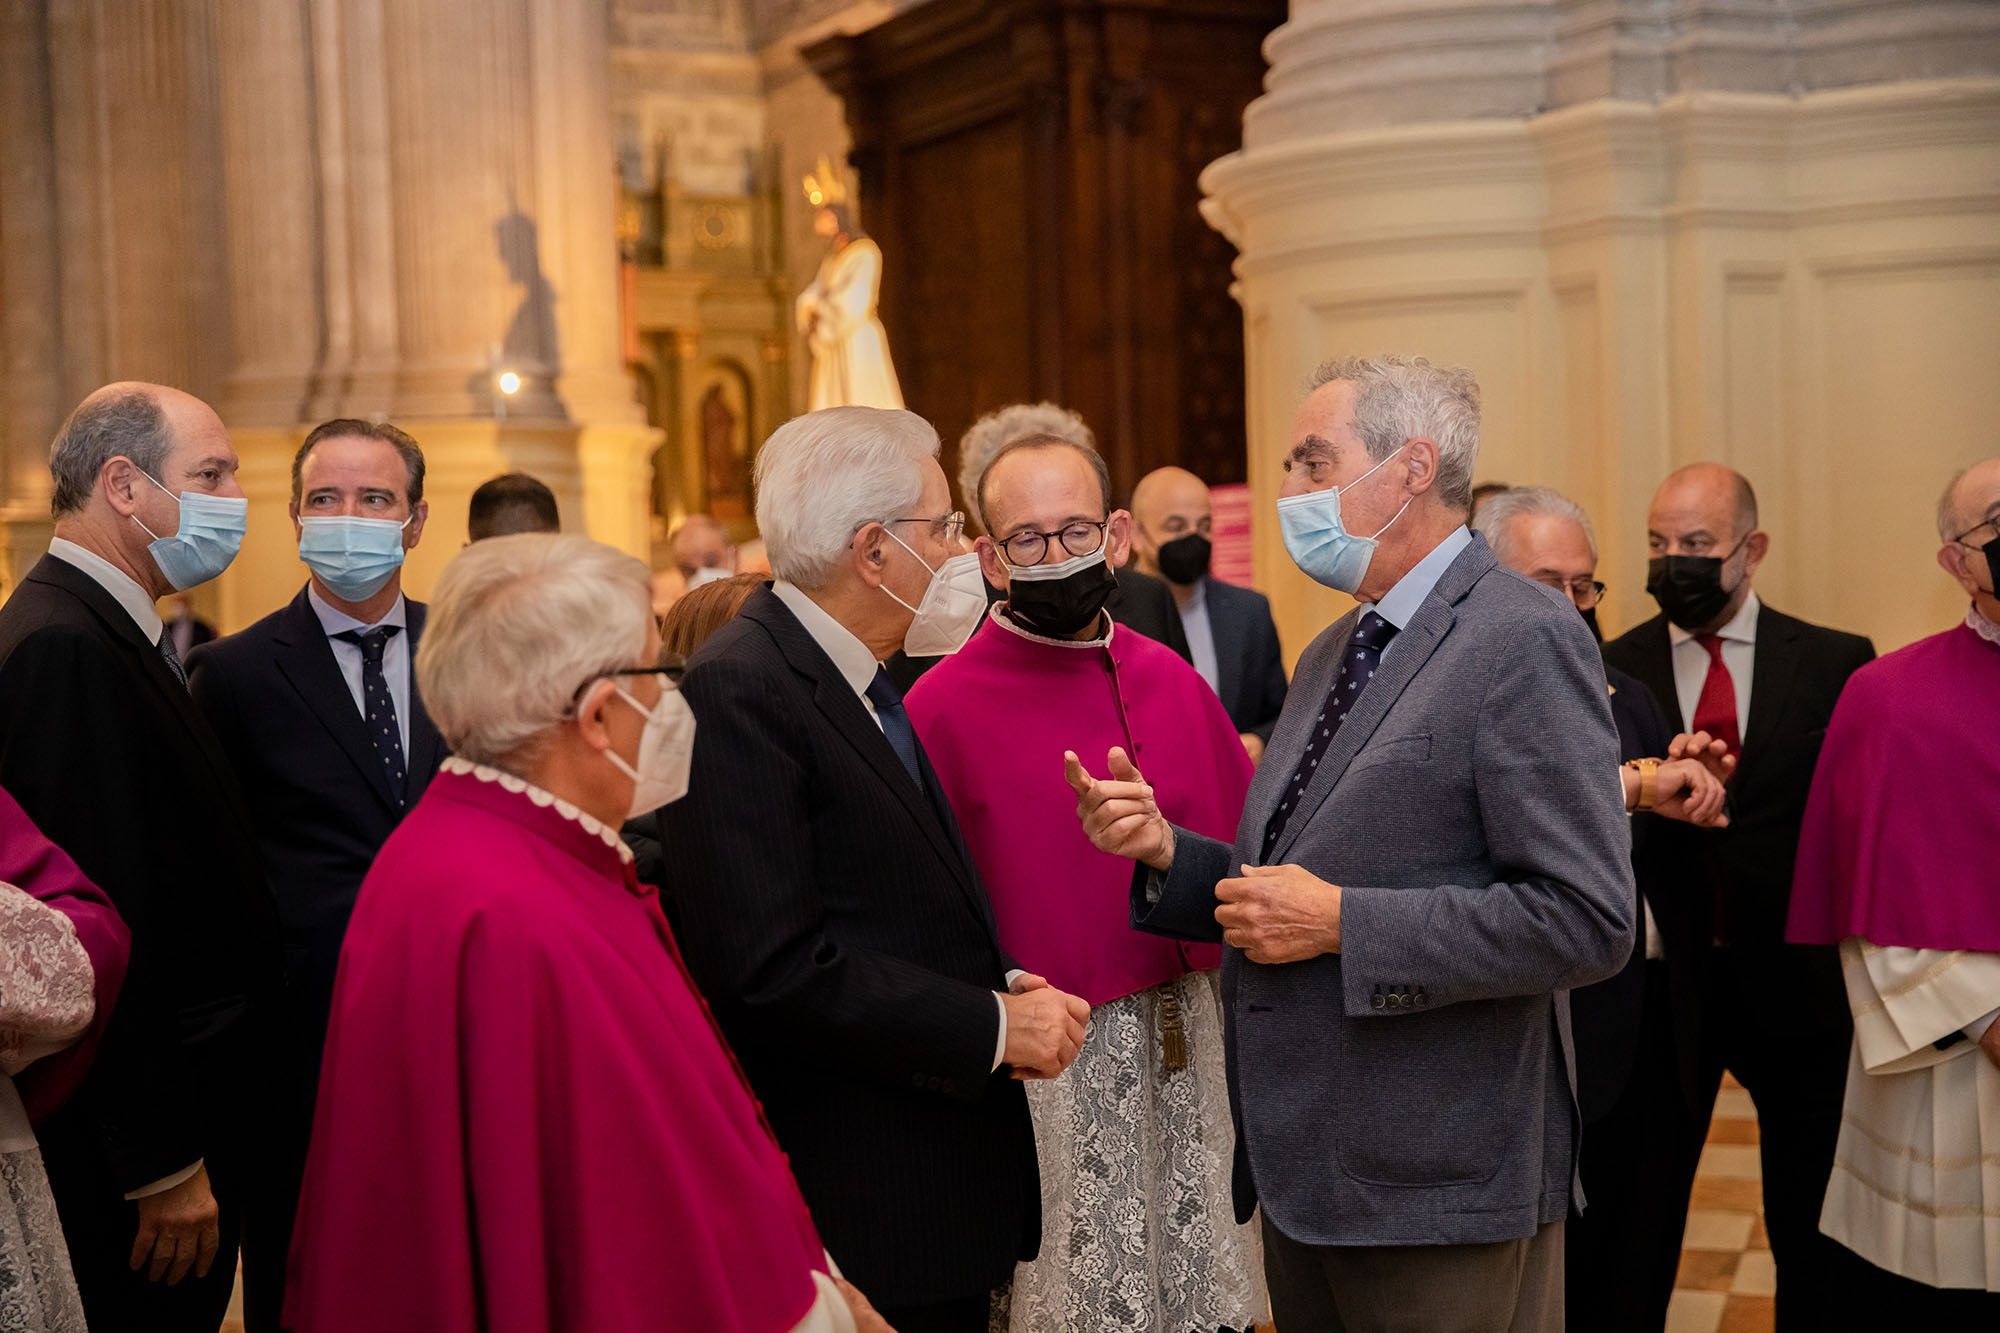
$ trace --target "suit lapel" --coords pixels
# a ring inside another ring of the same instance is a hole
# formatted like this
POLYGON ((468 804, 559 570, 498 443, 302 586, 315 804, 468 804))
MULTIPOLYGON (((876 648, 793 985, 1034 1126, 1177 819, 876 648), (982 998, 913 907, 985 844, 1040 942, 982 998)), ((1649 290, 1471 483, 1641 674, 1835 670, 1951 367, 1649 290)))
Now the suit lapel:
POLYGON ((251 826, 248 810, 240 800, 236 776, 205 718, 200 714, 185 684, 172 672, 156 643, 149 642, 126 609, 90 575, 55 557, 45 555, 28 576, 77 596, 116 640, 137 655, 139 669, 151 686, 162 696, 168 708, 182 724, 235 807, 239 821, 246 830, 251 826))
POLYGON ((413 807, 446 757, 444 743, 425 707, 416 684, 414 669, 417 652, 427 619, 427 607, 421 603, 405 600, 411 679, 408 695, 411 709, 410 727, 411 753, 407 771, 408 805, 413 807))
POLYGON ((1743 736, 1736 786, 1741 792, 1748 773, 1756 770, 1758 757, 1772 742, 1782 721, 1782 708, 1801 658, 1796 623, 1760 605, 1752 672, 1750 699, 1750 726, 1743 736))
POLYGON ((1639 679, 1652 693, 1673 730, 1677 732, 1683 729, 1685 721, 1682 717, 1674 666, 1672 645, 1664 616, 1660 616, 1640 628, 1637 659, 1629 664, 1630 673, 1639 679))
POLYGON ((1218 595, 1219 586, 1213 579, 1205 580, 1204 595, 1217 665, 1217 693, 1226 711, 1233 713, 1241 700, 1244 680, 1244 651, 1247 635, 1239 633, 1235 620, 1233 599, 1218 595))
POLYGON ((1384 655, 1382 664, 1339 729, 1291 815, 1269 862, 1279 865, 1361 748, 1365 745, 1456 621, 1450 605, 1434 594, 1422 603, 1410 624, 1401 631, 1384 655))
POLYGON ((1278 726, 1274 731, 1271 746, 1256 767, 1238 833, 1239 844, 1255 854, 1284 789, 1296 771, 1311 735, 1309 724, 1330 691, 1348 641, 1361 615, 1358 606, 1321 635, 1300 659, 1278 726))
MULTIPOLYGON (((970 901, 975 885, 969 862, 932 808, 926 793, 919 790, 880 728, 844 677, 788 608, 767 589, 755 594, 743 613, 765 626, 793 669, 812 681, 815 706, 899 801, 952 872, 970 901)), ((937 782, 918 741, 918 750, 927 782, 937 782)))
POLYGON ((321 723, 389 812, 402 810, 390 789, 385 764, 369 743, 366 725, 328 644, 325 631, 302 590, 286 610, 285 620, 274 640, 276 664, 310 713, 321 723))

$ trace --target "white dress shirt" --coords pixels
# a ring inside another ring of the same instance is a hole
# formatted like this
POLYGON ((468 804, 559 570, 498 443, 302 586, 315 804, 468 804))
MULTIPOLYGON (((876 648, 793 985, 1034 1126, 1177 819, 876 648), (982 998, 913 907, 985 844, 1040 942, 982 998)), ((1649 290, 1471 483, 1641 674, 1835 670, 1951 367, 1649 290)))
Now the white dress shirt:
MULTIPOLYGON (((796 617, 854 691, 871 719, 880 727, 882 722, 866 692, 881 665, 871 650, 849 630, 795 585, 781 580, 773 583, 773 592, 796 617)), ((997 1070, 1004 1060, 1008 1025, 1004 997, 994 992, 999 1021, 992 1069, 997 1070)), ((1018 968, 1007 974, 1009 985, 1021 972, 1018 968)))
POLYGON ((1190 649, 1192 665, 1211 689, 1219 694, 1219 669, 1217 648, 1205 596, 1209 581, 1206 577, 1195 582, 1193 594, 1186 605, 1179 608, 1179 614, 1190 649))
MULTIPOLYGON (((1722 641, 1721 658, 1731 677, 1734 689, 1739 740, 1748 733, 1757 625, 1761 605, 1753 589, 1736 615, 1715 633, 1722 641)), ((1696 636, 1670 623, 1667 628, 1683 731, 1691 731, 1702 688, 1712 663, 1708 653, 1696 640, 1696 636)))
POLYGON ((409 642, 406 599, 400 594, 388 612, 374 624, 365 623, 335 608, 322 598, 316 586, 308 583, 307 599, 328 638, 328 644, 359 715, 365 720, 364 679, 365 658, 360 645, 332 637, 345 632, 365 632, 384 625, 399 627, 399 633, 390 636, 385 644, 382 667, 396 715, 406 767, 410 750, 411 651, 409 642))
MULTIPOLYGON (((106 590, 128 614, 150 643, 158 644, 165 625, 153 600, 135 580, 107 560, 80 545, 58 537, 51 540, 47 553, 85 573, 106 590)), ((167 1191, 191 1179, 203 1165, 203 1158, 195 1163, 125 1195, 126 1200, 136 1200, 167 1191)))

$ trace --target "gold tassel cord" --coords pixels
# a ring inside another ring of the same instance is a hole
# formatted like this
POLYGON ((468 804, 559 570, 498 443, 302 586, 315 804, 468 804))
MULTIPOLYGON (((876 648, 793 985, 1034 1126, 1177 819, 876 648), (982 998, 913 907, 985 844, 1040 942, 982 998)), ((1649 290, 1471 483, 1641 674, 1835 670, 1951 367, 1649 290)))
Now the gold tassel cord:
POLYGON ((1162 989, 1159 1000, 1162 1072, 1170 1074, 1184 1070, 1187 1064, 1186 1028, 1181 1004, 1173 988, 1170 984, 1162 989))

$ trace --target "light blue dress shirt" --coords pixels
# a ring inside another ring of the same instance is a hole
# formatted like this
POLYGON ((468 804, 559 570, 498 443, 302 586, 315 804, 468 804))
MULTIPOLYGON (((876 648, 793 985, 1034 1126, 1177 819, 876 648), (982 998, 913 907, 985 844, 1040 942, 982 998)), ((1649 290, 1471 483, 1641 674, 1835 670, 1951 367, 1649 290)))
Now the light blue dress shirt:
POLYGON ((388 638, 384 651, 383 670, 395 710, 406 765, 410 751, 411 650, 409 640, 406 599, 400 595, 388 613, 375 625, 366 624, 333 607, 321 597, 315 586, 308 584, 308 601, 327 635, 330 648, 359 715, 365 720, 364 683, 364 658, 360 646, 331 637, 347 631, 367 632, 379 625, 395 625, 403 631, 388 638))

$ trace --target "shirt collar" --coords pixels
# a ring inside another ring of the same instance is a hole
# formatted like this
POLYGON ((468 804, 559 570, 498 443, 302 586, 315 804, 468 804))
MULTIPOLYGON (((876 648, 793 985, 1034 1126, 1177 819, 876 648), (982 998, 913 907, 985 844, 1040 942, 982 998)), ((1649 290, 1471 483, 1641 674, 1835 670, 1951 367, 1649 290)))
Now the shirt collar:
POLYGON ((103 587, 129 615, 149 642, 157 644, 163 631, 163 622, 152 599, 141 586, 126 573, 96 553, 76 543, 59 537, 51 540, 47 553, 82 571, 103 587))
POLYGON ((1006 612, 1003 604, 989 618, 1002 629, 1032 643, 1068 649, 1108 649, 1116 624, 1107 613, 1100 612, 1105 628, 1102 635, 1085 640, 1054 639, 1037 634, 1014 622, 1006 612))
POLYGON ((2000 648, 2000 623, 1985 617, 1976 604, 1969 607, 1965 624, 1983 639, 2000 648))
MULTIPOLYGON (((1715 632, 1717 638, 1755 645, 1756 631, 1761 604, 1753 588, 1736 615, 1715 632)), ((1695 639, 1697 635, 1669 622, 1668 629, 1671 646, 1677 646, 1695 639)))
POLYGON ((1470 530, 1462 524, 1456 528, 1397 582, 1378 604, 1371 608, 1363 604, 1364 611, 1371 609, 1399 630, 1405 628, 1446 571, 1473 539, 1470 530))
POLYGON ((471 777, 481 782, 496 784, 509 792, 524 795, 536 806, 553 810, 564 819, 576 824, 617 852, 623 862, 629 865, 635 862, 634 854, 615 831, 581 808, 516 775, 452 755, 442 762, 441 771, 471 777))
POLYGON ((880 666, 871 650, 850 631, 797 586, 781 580, 773 583, 773 592, 799 620, 808 633, 832 661, 843 678, 858 695, 865 695, 880 666))
POLYGON ((1196 614, 1205 610, 1206 598, 1206 592, 1209 581, 1205 575, 1196 581, 1193 587, 1192 593, 1187 604, 1182 610, 1183 615, 1196 614))
POLYGON ((328 637, 347 632, 364 632, 386 624, 407 629, 406 598, 400 594, 387 613, 378 621, 371 624, 359 620, 334 607, 322 597, 316 585, 309 582, 307 586, 308 601, 328 637))

